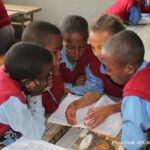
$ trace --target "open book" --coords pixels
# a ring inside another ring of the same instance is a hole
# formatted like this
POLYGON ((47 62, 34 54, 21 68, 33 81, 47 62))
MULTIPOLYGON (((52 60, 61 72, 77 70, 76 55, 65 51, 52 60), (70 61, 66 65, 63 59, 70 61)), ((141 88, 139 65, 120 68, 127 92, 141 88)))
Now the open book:
POLYGON ((40 140, 33 140, 27 139, 24 137, 21 138, 12 144, 2 149, 3 150, 68 150, 64 148, 63 148, 47 142, 40 140))
POLYGON ((101 134, 86 130, 83 130, 76 141, 70 146, 72 147, 69 147, 69 150, 117 150, 119 149, 121 145, 118 138, 115 138, 101 134))
MULTIPOLYGON (((93 131, 103 134, 112 136, 116 137, 119 132, 122 126, 122 120, 121 115, 120 113, 116 113, 112 115, 111 115, 101 124, 92 130, 93 131)), ((65 115, 66 110, 69 104, 75 100, 79 99, 81 97, 79 96, 68 94, 67 96, 62 102, 59 106, 59 108, 48 118, 48 122, 53 123, 70 126, 67 122, 65 115)), ((76 114, 77 120, 77 124, 73 126, 76 127, 88 128, 84 125, 84 121, 83 120, 86 115, 89 108, 96 106, 102 106, 115 103, 115 102, 111 100, 108 96, 104 95, 96 102, 96 103, 84 108, 78 110, 76 114)))

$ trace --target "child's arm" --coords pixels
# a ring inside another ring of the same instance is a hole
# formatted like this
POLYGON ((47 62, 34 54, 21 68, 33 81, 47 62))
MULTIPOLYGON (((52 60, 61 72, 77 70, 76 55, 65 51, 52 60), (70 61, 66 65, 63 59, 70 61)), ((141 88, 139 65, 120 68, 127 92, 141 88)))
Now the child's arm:
POLYGON ((130 8, 129 11, 129 24, 132 25, 137 25, 139 20, 140 20, 141 16, 141 12, 139 7, 135 6, 134 6, 130 8))
POLYGON ((103 84, 101 80, 101 79, 98 78, 91 73, 90 73, 88 77, 87 83, 89 87, 88 88, 89 92, 86 93, 88 94, 86 94, 81 98, 80 99, 73 102, 68 106, 66 113, 66 117, 69 124, 76 124, 76 113, 77 109, 82 108, 91 104, 98 100, 101 96, 101 95, 103 92, 103 84))
MULTIPOLYGON (((44 110, 41 105, 41 98, 36 98, 36 104, 35 109, 30 110, 27 105, 21 102, 17 97, 11 96, 6 102, 1 105, 0 110, 0 117, 1 123, 7 124, 15 131, 20 132, 20 133, 28 138, 35 139, 41 139, 45 129, 45 119, 43 118, 44 116, 44 110)), ((34 104, 34 100, 32 98, 33 102, 34 104)))
POLYGON ((98 92, 88 92, 88 93, 79 99, 71 103, 68 107, 66 111, 66 117, 69 124, 76 124, 76 111, 80 108, 82 108, 91 104, 98 100, 101 96, 98 92))
POLYGON ((140 149, 147 140, 147 137, 146 130, 150 128, 150 103, 138 97, 134 96, 128 96, 124 98, 122 105, 122 111, 123 121, 122 134, 121 141, 124 148, 129 150, 140 149))
POLYGON ((85 121, 85 125, 89 128, 92 129, 99 125, 101 123, 110 115, 121 111, 121 106, 122 102, 118 102, 118 103, 105 106, 101 106, 93 108, 90 108, 87 113, 87 115, 84 120, 85 121))
POLYGON ((48 113, 53 113, 57 108, 64 94, 64 84, 62 80, 60 75, 58 74, 59 75, 54 75, 53 78, 53 85, 49 92, 47 91, 43 92, 42 95, 42 101, 43 105, 45 108, 45 112, 48 113), (50 92, 52 93, 49 93, 50 92))

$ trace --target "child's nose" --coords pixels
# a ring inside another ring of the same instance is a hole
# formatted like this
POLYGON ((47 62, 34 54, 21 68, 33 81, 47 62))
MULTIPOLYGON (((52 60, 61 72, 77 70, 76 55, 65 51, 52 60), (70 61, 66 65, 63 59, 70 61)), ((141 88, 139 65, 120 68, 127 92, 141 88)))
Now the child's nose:
POLYGON ((75 56, 79 56, 79 49, 77 47, 75 50, 75 56))

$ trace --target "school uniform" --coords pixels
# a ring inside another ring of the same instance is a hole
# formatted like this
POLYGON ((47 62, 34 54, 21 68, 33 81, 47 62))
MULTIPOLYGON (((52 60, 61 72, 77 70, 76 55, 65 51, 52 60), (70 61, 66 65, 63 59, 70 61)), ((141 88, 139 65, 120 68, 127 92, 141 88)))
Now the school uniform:
POLYGON ((76 79, 80 76, 83 75, 89 76, 87 75, 88 73, 88 64, 89 64, 91 60, 91 56, 93 55, 91 48, 91 46, 87 45, 86 51, 85 52, 78 62, 77 62, 73 65, 70 63, 66 55, 64 48, 62 48, 61 52, 62 58, 60 66, 60 68, 62 79, 64 83, 64 87, 69 89, 70 90, 75 94, 80 95, 84 95, 87 91, 88 87, 88 83, 86 81, 84 85, 80 86, 75 86, 74 87, 76 79))
POLYGON ((96 56, 93 56, 92 60, 89 67, 90 72, 89 75, 89 85, 88 89, 91 91, 95 91, 101 93, 99 94, 103 94, 105 92, 115 97, 122 97, 123 93, 123 86, 118 85, 118 84, 113 82, 109 77, 110 76, 106 75, 106 69, 100 62, 97 58, 96 56))
POLYGON ((64 84, 61 78, 61 77, 60 73, 59 75, 54 75, 53 78, 53 84, 52 88, 47 91, 43 92, 42 95, 42 103, 45 109, 45 112, 48 114, 52 114, 58 107, 59 103, 60 103, 62 98, 64 94, 64 84))
POLYGON ((135 150, 140 149, 143 145, 145 143, 150 140, 150 130, 149 132, 150 126, 150 90, 149 86, 150 76, 150 64, 145 61, 144 61, 137 71, 133 76, 127 83, 124 88, 124 96, 122 106, 122 110, 121 108, 123 119, 122 136, 121 138, 122 144, 125 149, 131 150, 135 150))
POLYGON ((15 35, 13 27, 12 27, 10 18, 7 13, 6 8, 5 10, 4 4, 2 0, 0 0, 0 54, 3 54, 3 52, 6 52, 10 46, 14 43, 15 39, 15 35))
POLYGON ((116 16, 120 17, 124 22, 127 22, 132 25, 136 25, 140 19, 141 17, 141 13, 140 6, 137 4, 135 0, 117 0, 117 2, 109 8, 106 12, 106 13, 116 16))
POLYGON ((41 139, 45 129, 45 124, 44 109, 42 105, 42 103, 41 96, 30 97, 30 96, 27 97, 28 101, 28 103, 25 97, 25 96, 21 91, 19 86, 17 82, 9 77, 9 76, 5 71, 4 67, 0 67, 0 143, 7 145, 11 144, 13 142, 22 135, 28 138, 35 139, 41 139))

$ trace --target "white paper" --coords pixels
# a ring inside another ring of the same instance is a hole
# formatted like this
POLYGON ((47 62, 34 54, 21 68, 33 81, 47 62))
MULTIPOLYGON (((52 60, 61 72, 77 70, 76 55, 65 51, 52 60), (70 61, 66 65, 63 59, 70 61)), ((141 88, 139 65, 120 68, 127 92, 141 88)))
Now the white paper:
POLYGON ((138 23, 139 24, 150 24, 150 13, 146 13, 148 14, 141 14, 141 18, 138 23))
MULTIPOLYGON (((114 136, 114 137, 117 136, 122 126, 122 122, 121 113, 116 113, 112 115, 111 115, 101 124, 92 130, 93 131, 107 135, 114 136)), ((59 108, 48 118, 48 122, 50 123, 54 123, 64 125, 70 126, 67 122, 65 115, 66 110, 69 104, 75 100, 79 99, 81 97, 79 96, 69 94, 62 102, 59 106, 59 108)), ((83 120, 85 117, 89 108, 97 106, 102 106, 110 104, 114 104, 115 102, 111 100, 108 96, 104 95, 100 98, 100 100, 96 102, 96 103, 84 108, 78 110, 76 114, 77 124, 72 127, 78 127, 87 128, 84 124, 83 120)))
POLYGON ((63 148, 47 142, 40 140, 39 141, 26 139, 26 138, 23 137, 21 138, 12 144, 2 149, 3 150, 68 150, 64 148, 63 148))

